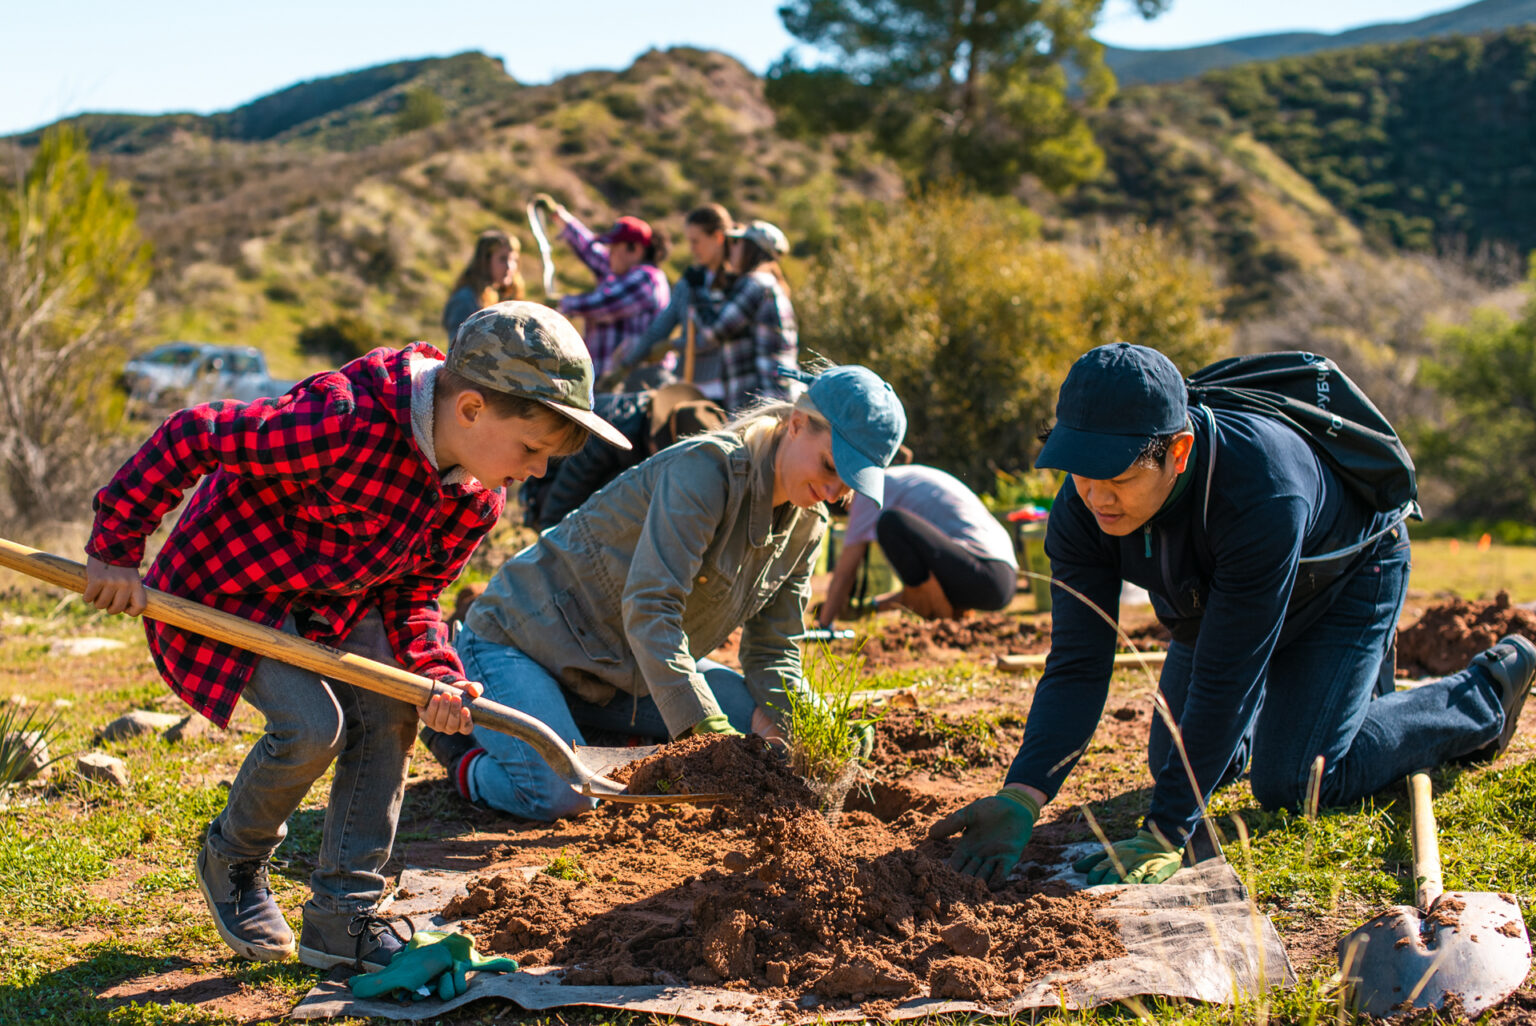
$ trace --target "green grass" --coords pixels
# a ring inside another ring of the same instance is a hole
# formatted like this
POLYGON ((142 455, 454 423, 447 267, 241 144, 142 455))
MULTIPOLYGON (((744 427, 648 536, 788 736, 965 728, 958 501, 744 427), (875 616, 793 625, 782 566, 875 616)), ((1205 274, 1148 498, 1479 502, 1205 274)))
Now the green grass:
POLYGON ((1479 550, 1475 542, 1438 539, 1415 540, 1412 547, 1413 564, 1410 579, 1411 591, 1433 597, 1449 592, 1468 599, 1490 599, 1500 590, 1507 590, 1515 602, 1536 601, 1536 546, 1492 544, 1487 550, 1479 550))
MULTIPOLYGON (((128 763, 131 785, 123 794, 70 782, 62 771, 46 789, 24 784, 0 815, 0 1022, 111 1026, 159 1023, 233 1025, 247 1020, 211 1002, 110 1005, 96 994, 119 984, 177 970, 228 983, 245 996, 258 995, 278 1019, 323 975, 295 962, 257 965, 232 959, 212 928, 191 876, 192 856, 254 734, 214 732, 172 747, 153 735, 101 746, 128 763)), ((1301 985, 1220 1008, 1155 1001, 1048 1018, 1075 1023, 1320 1023, 1340 1021, 1326 944, 1386 906, 1413 900, 1405 796, 1401 788, 1315 816, 1261 811, 1243 784, 1221 791, 1211 809, 1230 841, 1226 852, 1262 910, 1288 939, 1307 934, 1321 938, 1322 957, 1300 968, 1301 985)), ((40 706, 67 698, 59 719, 59 751, 90 748, 93 730, 131 707, 174 708, 144 651, 138 623, 94 615, 46 596, 3 608, 37 618, 7 627, 0 639, 0 700, 17 693, 40 706), (120 638, 129 647, 84 658, 58 658, 47 654, 51 637, 84 634, 120 638)), ((1447 889, 1508 891, 1520 897, 1530 926, 1536 924, 1536 763, 1529 742, 1522 740, 1497 765, 1441 770, 1434 781, 1447 889)), ((1028 684, 965 664, 890 672, 854 672, 858 689, 912 688, 932 712, 966 702, 967 714, 949 716, 956 747, 1015 722, 1028 707, 1028 684)), ((1144 753, 1097 742, 1069 780, 1107 796, 1090 804, 1095 817, 1112 832, 1135 823, 1146 808, 1144 753)), ((318 845, 328 780, 323 780, 294 818, 273 883, 279 902, 291 913, 305 899, 318 845)), ((644 1018, 578 1008, 529 1015, 501 1002, 484 1002, 440 1020, 445 1023, 646 1023, 644 1018)), ((465 812, 441 808, 440 788, 408 788, 403 821, 418 840, 447 835, 465 812)), ((1415 587, 1433 592, 1455 582, 1470 547, 1452 555, 1442 541, 1415 544, 1415 587)), ((807 654, 813 680, 835 696, 850 678, 816 652, 807 654)), ((1494 548, 1505 576, 1536 574, 1536 550, 1494 548)), ((578 857, 561 850, 544 870, 566 880, 584 872, 578 857)), ((1128 672, 1117 678, 1111 703, 1146 692, 1146 680, 1128 672)), ((260 718, 245 710, 235 723, 249 731, 260 718)), ((978 1017, 949 1016, 941 1024, 980 1022, 978 1017)))

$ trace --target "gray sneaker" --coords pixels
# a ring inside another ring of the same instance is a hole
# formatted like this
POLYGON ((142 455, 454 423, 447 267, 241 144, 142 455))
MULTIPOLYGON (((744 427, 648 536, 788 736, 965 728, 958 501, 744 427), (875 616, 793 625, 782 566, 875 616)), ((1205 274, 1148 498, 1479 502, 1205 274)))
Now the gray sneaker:
POLYGON ((1503 638, 1494 646, 1473 658, 1470 665, 1483 667, 1496 683, 1504 712, 1504 724, 1498 738, 1469 756, 1472 761, 1491 761, 1503 753, 1510 745, 1533 680, 1536 676, 1536 645, 1521 635, 1511 635, 1503 638))
POLYGON ((344 966, 360 972, 374 972, 386 967, 397 952, 404 949, 409 938, 401 936, 392 924, 371 907, 351 912, 330 913, 321 911, 310 902, 304 906, 303 922, 298 950, 300 962, 315 968, 326 969, 344 966))
POLYGON ((214 852, 205 841, 196 861, 196 876, 200 889, 213 916, 218 933, 234 952, 244 958, 260 961, 273 961, 285 958, 294 952, 294 936, 270 890, 266 859, 228 862, 214 852))

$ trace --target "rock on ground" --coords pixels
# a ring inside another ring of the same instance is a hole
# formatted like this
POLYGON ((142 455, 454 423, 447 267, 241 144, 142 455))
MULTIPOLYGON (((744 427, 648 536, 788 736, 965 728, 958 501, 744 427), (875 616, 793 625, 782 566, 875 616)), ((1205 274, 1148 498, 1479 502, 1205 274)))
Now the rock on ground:
POLYGON ((102 752, 87 752, 77 757, 75 768, 78 775, 85 779, 105 783, 120 789, 126 789, 129 779, 126 762, 102 752))
POLYGON ((149 733, 157 733, 171 729, 181 723, 183 717, 175 714, 140 710, 133 710, 121 716, 96 732, 94 739, 96 743, 119 740, 149 733))

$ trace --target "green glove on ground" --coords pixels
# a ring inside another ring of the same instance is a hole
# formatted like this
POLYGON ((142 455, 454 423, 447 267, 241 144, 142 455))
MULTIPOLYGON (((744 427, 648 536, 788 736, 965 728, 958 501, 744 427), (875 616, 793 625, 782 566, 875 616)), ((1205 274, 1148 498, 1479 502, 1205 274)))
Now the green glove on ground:
POLYGON ((1155 833, 1142 828, 1133 838, 1112 844, 1113 857, 1107 852, 1101 852, 1081 859, 1074 863, 1073 869, 1086 874, 1090 885, 1109 884, 1160 883, 1172 876, 1182 865, 1182 848, 1175 849, 1155 833))
POLYGON ((1000 885, 1021 858, 1039 814, 1039 803, 1021 790, 1005 787, 995 795, 977 800, 934 824, 929 833, 930 838, 942 838, 963 832, 949 861, 949 866, 966 875, 978 877, 992 886, 1000 885))
POLYGON ((393 993, 420 1001, 434 991, 441 1000, 448 1000, 467 991, 466 972, 513 972, 519 967, 511 958, 484 958, 475 951, 473 941, 468 935, 455 932, 417 931, 403 950, 397 952, 387 967, 375 973, 365 973, 348 979, 348 986, 359 998, 373 998, 393 993))
POLYGON ((734 736, 742 736, 740 732, 731 725, 728 717, 723 712, 706 717, 690 729, 693 735, 720 734, 734 736))
POLYGON ((855 757, 860 761, 867 760, 872 752, 875 742, 875 724, 870 722, 856 722, 849 725, 849 734, 857 743, 857 751, 855 757))

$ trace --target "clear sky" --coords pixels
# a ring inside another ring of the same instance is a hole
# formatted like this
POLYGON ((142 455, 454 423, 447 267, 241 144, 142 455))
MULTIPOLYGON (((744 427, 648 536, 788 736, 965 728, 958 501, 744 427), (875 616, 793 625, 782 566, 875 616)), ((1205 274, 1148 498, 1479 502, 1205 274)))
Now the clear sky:
MULTIPOLYGON (((502 58, 513 76, 531 84, 587 68, 621 68, 649 47, 691 44, 724 50, 760 73, 791 44, 775 12, 780 0, 524 0, 474 4, 458 0, 270 0, 259 4, 177 0, 67 0, 0 0, 0 135, 28 129, 83 110, 152 113, 187 110, 205 113, 230 108, 295 82, 393 60, 479 50, 502 58)), ((1109 0, 1099 36, 1108 44, 1137 47, 1171 47, 1294 28, 1330 31, 1383 21, 1401 21, 1463 5, 1456 0, 1296 0, 1283 4, 1236 0, 1175 0, 1169 13, 1149 24, 1131 12, 1128 0, 1109 0)))

